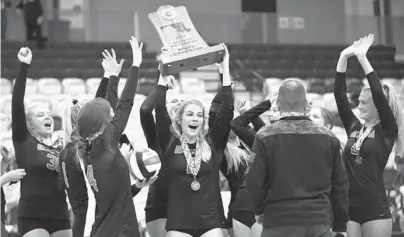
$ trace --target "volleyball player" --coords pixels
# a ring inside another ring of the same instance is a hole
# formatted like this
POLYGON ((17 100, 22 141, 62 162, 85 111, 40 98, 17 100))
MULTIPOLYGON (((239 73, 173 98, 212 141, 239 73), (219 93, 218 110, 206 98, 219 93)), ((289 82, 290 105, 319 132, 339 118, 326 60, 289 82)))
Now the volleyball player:
POLYGON ((162 165, 168 166, 169 184, 169 192, 167 212, 167 237, 179 236, 190 237, 217 237, 222 237, 220 218, 218 210, 219 193, 219 178, 220 158, 223 154, 227 141, 225 137, 230 128, 229 123, 233 116, 234 102, 231 86, 229 68, 229 56, 226 48, 226 54, 222 63, 224 69, 223 82, 221 90, 222 96, 221 107, 218 112, 215 123, 208 133, 206 133, 207 117, 202 103, 196 100, 191 100, 183 102, 177 111, 172 123, 167 110, 166 104, 167 78, 163 76, 160 77, 156 90, 156 127, 158 142, 162 153, 161 157, 162 165), (172 125, 174 134, 169 130, 172 125))
POLYGON ((54 124, 48 104, 42 103, 35 103, 29 104, 25 112, 24 99, 28 68, 32 60, 32 51, 28 48, 21 48, 18 54, 18 58, 21 63, 20 69, 13 88, 12 99, 12 138, 15 151, 16 160, 19 168, 25 169, 27 174, 21 182, 21 196, 19 201, 18 216, 18 228, 21 236, 28 237, 46 236, 59 237, 71 236, 70 223, 66 199, 66 195, 58 180, 59 162, 58 163, 59 154, 62 149, 62 143, 61 139, 54 141, 52 140, 53 126, 54 124))
POLYGON ((94 193, 97 207, 97 213, 94 224, 92 229, 91 236, 140 236, 136 215, 131 193, 129 169, 128 165, 118 148, 119 141, 128 121, 133 105, 138 79, 139 67, 142 61, 142 42, 139 46, 137 39, 133 37, 130 41, 133 57, 132 67, 131 67, 128 78, 117 106, 115 114, 112 117, 112 109, 108 101, 102 98, 96 98, 85 104, 80 111, 78 116, 79 146, 79 155, 85 166, 87 179, 94 193))
POLYGON ((402 118, 401 109, 397 95, 393 87, 387 84, 381 84, 366 55, 375 37, 371 34, 361 39, 342 51, 337 66, 334 93, 339 113, 345 129, 348 135, 348 141, 343 153, 349 181, 349 199, 350 203, 349 214, 350 221, 347 226, 347 236, 364 237, 392 236, 392 221, 383 179, 383 171, 394 146, 400 155, 403 147, 403 138, 404 134, 402 128, 404 122, 402 118), (346 93, 346 85, 345 76, 348 58, 355 55, 366 74, 369 85, 362 90, 359 99, 359 117, 363 120, 364 124, 354 115, 350 107, 346 93))
MULTIPOLYGON (((248 102, 244 101, 239 104, 239 109, 242 114, 234 119, 230 123, 232 130, 239 138, 243 143, 243 147, 249 154, 253 143, 256 132, 266 124, 258 117, 271 108, 271 101, 266 100, 251 108, 248 102), (254 128, 247 126, 252 122, 254 128)), ((233 225, 235 237, 251 236, 253 237, 261 235, 262 230, 262 226, 256 223, 253 208, 246 189, 245 179, 243 184, 238 191, 233 206, 233 225)), ((245 172, 248 173, 248 167, 245 172)))
MULTIPOLYGON (((241 147, 238 137, 230 130, 227 136, 227 143, 221 163, 220 171, 226 179, 228 183, 231 195, 230 200, 228 207, 227 218, 224 213, 221 194, 221 192, 219 196, 218 208, 220 212, 223 234, 225 236, 234 236, 233 231, 233 225, 232 221, 233 211, 233 204, 238 190, 241 186, 244 180, 244 173, 247 165, 248 154, 238 147, 241 147)), ((221 96, 220 89, 213 99, 209 110, 209 114, 208 123, 210 129, 213 125, 216 118, 217 113, 220 107, 221 96)), ((220 64, 215 64, 218 68, 220 75, 220 81, 222 84, 223 78, 223 69, 220 64)), ((220 193, 220 186, 219 191, 220 193)))

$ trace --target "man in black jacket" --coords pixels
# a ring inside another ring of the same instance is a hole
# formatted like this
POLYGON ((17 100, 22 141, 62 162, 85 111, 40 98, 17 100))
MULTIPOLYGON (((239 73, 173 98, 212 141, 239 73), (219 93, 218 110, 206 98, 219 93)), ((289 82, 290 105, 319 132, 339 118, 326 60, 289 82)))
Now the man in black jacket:
POLYGON ((347 176, 340 153, 340 142, 327 128, 314 124, 306 115, 307 102, 305 88, 298 80, 286 80, 281 86, 278 93, 277 104, 280 114, 280 120, 263 128, 257 133, 252 150, 253 163, 246 179, 247 185, 254 207, 257 221, 263 224, 263 237, 331 237, 331 227, 334 232, 342 233, 346 232, 346 225, 348 221, 348 183, 347 176))

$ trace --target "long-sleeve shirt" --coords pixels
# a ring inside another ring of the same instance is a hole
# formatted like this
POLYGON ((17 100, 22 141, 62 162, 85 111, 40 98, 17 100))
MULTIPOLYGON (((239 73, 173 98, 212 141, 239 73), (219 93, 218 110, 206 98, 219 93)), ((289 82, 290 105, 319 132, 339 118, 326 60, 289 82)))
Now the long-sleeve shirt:
MULTIPOLYGON (((169 186, 167 174, 167 166, 162 166, 159 172, 158 178, 154 183, 149 186, 149 189, 145 208, 146 214, 146 221, 152 221, 156 218, 166 218, 168 197, 168 186, 169 186)), ((156 130, 156 126, 152 112, 154 109, 155 105, 156 89, 154 89, 147 97, 143 102, 140 108, 140 118, 143 131, 145 135, 148 147, 154 150, 160 155, 160 150, 158 144, 156 130)))
MULTIPOLYGON (((220 167, 220 171, 225 177, 228 182, 231 195, 230 201, 228 207, 227 220, 224 212, 224 208, 223 208, 221 195, 219 195, 218 210, 220 211, 220 215, 222 226, 222 228, 226 229, 228 228, 232 228, 233 204, 237 193, 239 188, 244 180, 244 176, 243 174, 246 167, 243 163, 240 166, 238 172, 233 169, 229 170, 228 163, 225 156, 223 156, 220 167)), ((213 127, 216 117, 217 113, 220 108, 222 97, 221 99, 222 94, 219 89, 212 101, 209 111, 209 115, 208 120, 209 129, 213 127)), ((220 81, 223 82, 223 74, 220 74, 220 81)), ((229 132, 225 137, 226 142, 228 140, 229 132)))
POLYGON ((29 64, 21 63, 20 69, 16 79, 12 94, 12 137, 17 164, 19 168, 25 169, 26 175, 21 181, 21 196, 19 202, 18 217, 39 218, 37 217, 68 220, 69 218, 65 192, 62 186, 59 182, 59 172, 60 168, 58 159, 62 147, 49 146, 41 142, 31 135, 27 127, 24 103, 24 98, 29 64))
MULTIPOLYGON (((200 169, 196 178, 200 185, 199 191, 193 191, 190 186, 195 177, 187 173, 187 163, 182 149, 180 140, 170 132, 171 120, 168 114, 166 103, 166 87, 158 85, 156 89, 156 100, 155 104, 156 118, 156 127, 158 142, 162 153, 161 157, 162 165, 168 167, 169 183, 169 192, 167 212, 167 230, 192 229, 205 229, 218 228, 222 227, 220 216, 218 212, 219 190, 219 173, 220 163, 227 141, 225 137, 230 128, 229 124, 233 116, 234 102, 232 91, 230 86, 225 86, 221 88, 222 97, 221 106, 217 113, 215 122, 213 126, 205 137, 212 151, 212 155, 208 162, 201 161, 200 169)), ((187 144, 191 147, 195 144, 187 144)))
POLYGON ((129 170, 128 164, 120 152, 118 146, 121 136, 127 124, 133 105, 138 79, 139 67, 131 67, 128 78, 119 101, 112 121, 107 125, 102 134, 93 140, 89 149, 89 157, 85 159, 86 174, 95 196, 97 208, 97 213, 93 227, 90 236, 140 236, 139 232, 134 204, 132 198, 129 170))
MULTIPOLYGON (((233 131, 239 138, 248 148, 244 149, 251 149, 255 138, 256 132, 260 129, 265 126, 265 123, 258 117, 263 113, 271 108, 271 102, 268 100, 262 102, 248 110, 236 118, 231 121, 230 126, 233 131), (254 128, 247 126, 251 123, 253 123, 254 128)), ((253 206, 246 188, 246 181, 244 177, 244 181, 240 187, 235 197, 233 207, 233 211, 253 211, 253 206)), ((245 171, 244 176, 247 174, 249 169, 247 168, 245 171)))
POLYGON ((346 86, 345 73, 336 73, 334 93, 338 110, 341 120, 348 135, 347 143, 343 153, 344 159, 349 181, 349 199, 351 207, 367 207, 372 208, 376 206, 389 210, 383 179, 383 172, 394 144, 398 131, 398 126, 387 100, 384 94, 382 86, 375 72, 366 75, 368 80, 374 104, 379 115, 380 123, 375 126, 374 129, 363 142, 358 156, 351 155, 351 148, 356 141, 359 133, 363 126, 357 117, 355 116, 350 107, 346 92, 346 86))
POLYGON ((315 124, 306 117, 285 117, 274 123, 261 129, 257 134, 253 145, 252 152, 253 163, 247 175, 247 187, 256 215, 264 214, 263 227, 267 228, 290 225, 308 225, 329 224, 333 220, 333 231, 345 232, 348 219, 348 183, 347 176, 340 153, 340 142, 329 129, 315 124), (331 206, 332 208, 333 218, 331 216, 331 206))

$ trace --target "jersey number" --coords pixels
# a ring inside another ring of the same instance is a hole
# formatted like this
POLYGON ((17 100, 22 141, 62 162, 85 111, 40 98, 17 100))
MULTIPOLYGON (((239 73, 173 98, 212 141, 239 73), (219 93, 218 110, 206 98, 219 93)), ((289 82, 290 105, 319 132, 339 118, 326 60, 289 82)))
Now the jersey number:
POLYGON ((87 170, 87 178, 90 185, 94 190, 94 191, 98 192, 97 182, 94 176, 93 166, 92 165, 88 165, 87 170))
POLYGON ((54 155, 49 153, 48 152, 47 156, 49 159, 48 164, 47 162, 46 166, 49 170, 58 171, 59 173, 60 169, 58 159, 59 158, 54 155))

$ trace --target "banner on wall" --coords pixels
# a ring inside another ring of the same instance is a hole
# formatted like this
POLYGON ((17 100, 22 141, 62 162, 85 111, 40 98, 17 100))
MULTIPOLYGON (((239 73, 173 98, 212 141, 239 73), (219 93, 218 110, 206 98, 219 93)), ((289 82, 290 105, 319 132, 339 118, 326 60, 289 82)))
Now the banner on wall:
POLYGON ((304 17, 278 17, 278 28, 281 29, 304 29, 305 27, 304 17))

